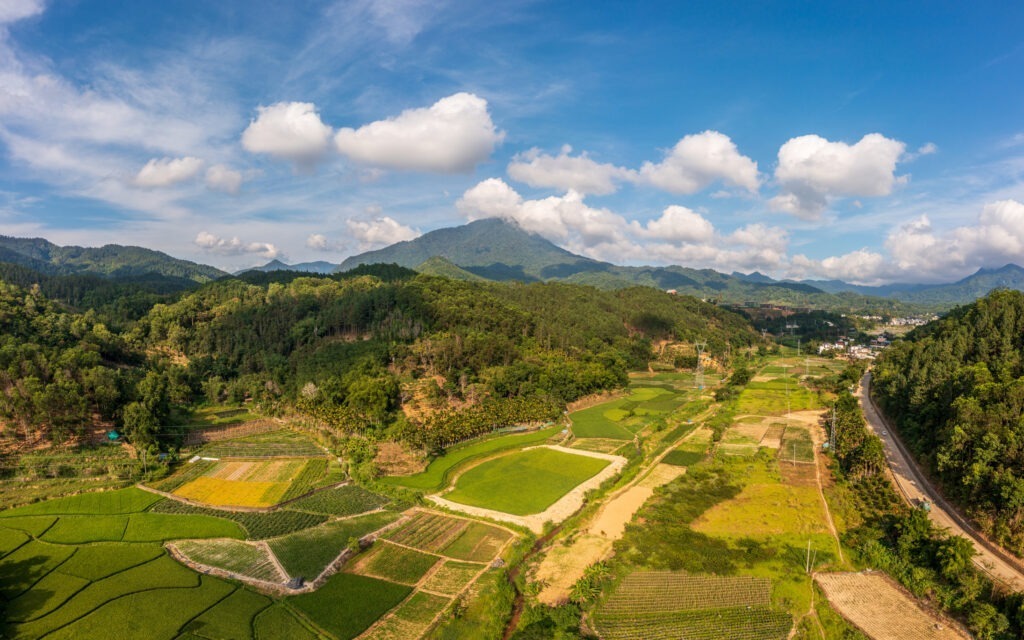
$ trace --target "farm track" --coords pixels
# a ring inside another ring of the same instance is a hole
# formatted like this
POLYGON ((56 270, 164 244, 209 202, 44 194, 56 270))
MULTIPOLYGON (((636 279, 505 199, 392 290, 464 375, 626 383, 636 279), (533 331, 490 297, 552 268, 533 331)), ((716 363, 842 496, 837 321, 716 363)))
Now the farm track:
MULTIPOLYGON (((567 563, 558 563, 551 554, 564 547, 549 548, 538 570, 538 578, 545 579, 550 583, 537 596, 544 604, 555 605, 565 601, 573 584, 581 577, 588 566, 605 558, 611 553, 612 543, 623 535, 625 526, 653 493, 654 487, 664 483, 653 483, 651 479, 657 466, 678 446, 693 436, 699 430, 695 428, 666 446, 664 451, 642 467, 633 480, 609 495, 595 512, 587 525, 580 528, 584 533, 569 549, 567 563), (617 503, 626 507, 614 518, 602 518, 616 509, 617 503)), ((709 408, 692 419, 695 424, 709 418, 714 412, 714 408, 709 408)))
POLYGON ((928 516, 934 524, 971 540, 978 555, 974 556, 974 563, 990 577, 1015 591, 1024 591, 1024 563, 1002 548, 990 541, 973 527, 938 491, 930 482, 896 435, 895 430, 875 403, 870 393, 871 373, 867 372, 861 380, 857 395, 868 426, 883 442, 892 480, 905 501, 913 507, 926 499, 933 504, 928 516))

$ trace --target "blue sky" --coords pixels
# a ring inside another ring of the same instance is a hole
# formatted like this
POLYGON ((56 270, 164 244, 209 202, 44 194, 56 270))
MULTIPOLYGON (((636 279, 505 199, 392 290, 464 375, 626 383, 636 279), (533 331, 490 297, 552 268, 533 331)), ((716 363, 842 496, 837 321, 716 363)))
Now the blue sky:
POLYGON ((230 269, 281 259, 339 261, 346 255, 482 217, 506 217, 576 252, 624 264, 675 264, 803 278, 841 278, 865 283, 948 280, 1009 262, 1024 263, 1024 35, 1024 4, 937 2, 498 3, 386 1, 300 3, 298 10, 277 2, 124 2, 113 0, 0 0, 0 234, 44 236, 62 244, 134 243, 230 269))

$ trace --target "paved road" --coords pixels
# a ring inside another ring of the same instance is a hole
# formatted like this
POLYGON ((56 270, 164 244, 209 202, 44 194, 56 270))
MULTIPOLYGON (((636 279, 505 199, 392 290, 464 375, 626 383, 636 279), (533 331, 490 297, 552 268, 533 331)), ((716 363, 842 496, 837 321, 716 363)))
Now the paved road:
POLYGON ((1013 558, 1009 553, 987 540, 948 504, 927 480, 888 424, 870 396, 871 373, 867 372, 861 381, 857 393, 868 427, 883 440, 892 477, 905 500, 914 506, 925 498, 933 503, 929 516, 935 524, 956 534, 966 537, 972 541, 978 554, 973 561, 991 577, 1018 591, 1024 591, 1024 562, 1013 558))

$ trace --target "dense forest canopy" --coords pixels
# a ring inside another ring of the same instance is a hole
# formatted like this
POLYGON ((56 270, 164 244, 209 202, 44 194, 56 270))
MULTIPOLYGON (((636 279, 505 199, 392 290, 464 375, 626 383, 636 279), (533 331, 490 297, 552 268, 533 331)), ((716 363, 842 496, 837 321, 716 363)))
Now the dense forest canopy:
MULTIPOLYGON (((41 429, 58 440, 105 421, 122 429, 135 443, 168 447, 176 442, 174 406, 250 400, 267 411, 299 411, 317 416, 345 433, 372 432, 427 447, 439 447, 513 422, 544 421, 558 417, 566 403, 588 394, 625 385, 627 370, 646 367, 655 341, 705 339, 712 354, 751 344, 758 337, 742 317, 687 296, 672 296, 647 287, 605 291, 576 285, 469 282, 422 275, 395 265, 368 265, 339 275, 315 276, 294 272, 248 273, 172 294, 152 285, 135 290, 138 303, 149 307, 140 315, 138 305, 117 305, 118 289, 107 280, 45 281, 54 294, 66 293, 66 303, 108 300, 103 318, 94 311, 81 312, 48 299, 42 286, 3 285, 2 296, 4 391, 2 414, 8 428, 41 429), (410 402, 420 403, 416 414, 402 410, 410 402)), ((24 283, 28 274, 12 267, 12 278, 24 283)))
POLYGON ((1024 294, 1016 291, 997 291, 909 334, 907 339, 892 346, 878 362, 874 376, 876 393, 886 412, 896 420, 903 437, 942 483, 947 494, 961 503, 990 536, 1020 553, 1024 550, 1024 294))

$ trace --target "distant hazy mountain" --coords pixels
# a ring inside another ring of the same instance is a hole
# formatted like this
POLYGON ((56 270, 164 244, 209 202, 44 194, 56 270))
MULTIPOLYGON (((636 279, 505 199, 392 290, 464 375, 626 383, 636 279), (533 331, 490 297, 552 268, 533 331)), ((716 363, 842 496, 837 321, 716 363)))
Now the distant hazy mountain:
POLYGON ((41 238, 19 238, 0 236, 0 261, 20 265, 48 275, 91 274, 122 278, 154 274, 198 282, 206 282, 228 274, 213 267, 175 258, 161 252, 134 246, 108 245, 97 248, 86 248, 74 246, 61 247, 41 238))
POLYGON ((919 284, 899 283, 877 286, 852 285, 838 280, 826 281, 804 281, 802 282, 832 293, 848 291, 866 295, 890 298, 913 304, 941 307, 949 307, 970 303, 986 295, 992 290, 1000 288, 1020 290, 1024 291, 1024 268, 1014 264, 1008 264, 998 269, 981 269, 972 275, 954 283, 938 284, 919 284))
POLYGON ((332 273, 337 269, 337 265, 324 261, 319 261, 300 263, 290 265, 279 260, 275 259, 264 265, 240 271, 237 273, 243 273, 247 271, 259 271, 263 272, 282 271, 295 271, 311 273, 326 274, 332 273))

